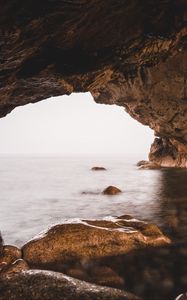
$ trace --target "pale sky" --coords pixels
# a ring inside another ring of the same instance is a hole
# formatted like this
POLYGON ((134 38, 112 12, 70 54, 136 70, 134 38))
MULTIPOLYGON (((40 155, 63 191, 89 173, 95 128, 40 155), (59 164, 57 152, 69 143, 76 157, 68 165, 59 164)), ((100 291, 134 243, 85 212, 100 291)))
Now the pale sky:
POLYGON ((9 115, 4 118, 0 119, 0 154, 55 154, 59 155, 94 154, 141 154, 147 154, 154 138, 153 131, 134 120, 126 113, 122 107, 107 105, 96 104, 89 93, 82 94, 81 93, 68 96, 63 96, 51 98, 34 104, 30 104, 14 109, 9 115))

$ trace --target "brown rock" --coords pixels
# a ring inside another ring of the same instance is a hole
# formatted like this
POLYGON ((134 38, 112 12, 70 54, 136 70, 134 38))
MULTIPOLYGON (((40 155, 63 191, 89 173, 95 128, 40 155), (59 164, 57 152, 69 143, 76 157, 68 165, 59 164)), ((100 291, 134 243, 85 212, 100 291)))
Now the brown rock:
POLYGON ((114 186, 108 186, 103 192, 103 194, 108 195, 115 195, 121 193, 122 191, 118 188, 114 186))
POLYGON ((29 268, 28 264, 22 259, 19 259, 14 262, 15 263, 10 264, 4 268, 3 269, 0 273, 1 278, 2 276, 5 277, 9 277, 16 273, 18 273, 22 271, 28 270, 29 268))
POLYGON ((91 170, 94 171, 106 171, 106 168, 102 167, 92 167, 91 170))
POLYGON ((100 221, 90 220, 77 220, 73 223, 65 223, 54 226, 42 235, 40 235, 24 245, 22 249, 23 255, 23 259, 31 266, 46 268, 54 270, 59 270, 64 268, 68 263, 70 266, 78 262, 82 265, 88 264, 90 259, 115 255, 124 254, 138 247, 144 247, 148 245, 162 245, 170 242, 168 238, 162 234, 160 230, 156 226, 152 225, 132 219, 132 221, 123 219, 112 218, 109 220, 98 220, 100 221))
POLYGON ((140 298, 130 293, 116 289, 106 287, 102 287, 72 278, 56 272, 45 271, 35 270, 30 270, 15 274, 7 278, 0 278, 0 288, 1 286, 0 300, 27 300, 25 299, 34 300, 65 300, 108 300, 141 300, 140 298))
POLYGON ((148 161, 142 160, 138 162, 137 165, 138 167, 146 165, 150 162, 148 161))
POLYGON ((124 279, 121 277, 113 270, 109 267, 105 266, 95 266, 91 271, 92 282, 93 282, 100 285, 109 286, 117 288, 123 288, 124 286, 124 279))
POLYGON ((144 164, 140 166, 140 169, 145 169, 149 170, 160 169, 160 165, 156 163, 152 162, 148 162, 147 164, 144 164))
POLYGON ((18 259, 22 258, 22 253, 20 249, 14 246, 9 245, 5 245, 4 247, 3 245, 3 253, 0 258, 0 264, 8 265, 13 263, 14 262, 18 259))

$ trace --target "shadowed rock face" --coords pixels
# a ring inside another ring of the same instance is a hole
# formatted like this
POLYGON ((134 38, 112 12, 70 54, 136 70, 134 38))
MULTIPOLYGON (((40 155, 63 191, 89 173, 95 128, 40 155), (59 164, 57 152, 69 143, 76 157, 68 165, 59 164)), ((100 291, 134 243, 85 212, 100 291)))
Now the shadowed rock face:
POLYGON ((137 300, 142 300, 136 296, 126 292, 115 289, 105 287, 101 287, 81 281, 71 278, 62 274, 46 271, 32 270, 34 271, 26 271, 15 274, 5 279, 0 278, 0 287, 1 291, 0 296, 0 300, 21 300, 19 299, 27 300, 25 299, 34 300, 53 300, 51 299, 60 300, 65 300, 63 299, 72 300, 137 300))
POLYGON ((130 115, 143 124, 150 126, 161 139, 159 154, 159 159, 151 152, 150 160, 156 159, 160 165, 179 166, 186 167, 187 155, 187 33, 187 5, 186 0, 130 0, 70 0, 12 1, 1 0, 0 23, 0 33, 1 37, 0 48, 0 116, 4 116, 17 106, 41 100, 51 96, 90 91, 97 103, 115 104, 123 106, 130 115), (174 157, 168 153, 166 162, 166 154, 162 157, 165 141, 168 145, 172 144, 176 153, 174 157))

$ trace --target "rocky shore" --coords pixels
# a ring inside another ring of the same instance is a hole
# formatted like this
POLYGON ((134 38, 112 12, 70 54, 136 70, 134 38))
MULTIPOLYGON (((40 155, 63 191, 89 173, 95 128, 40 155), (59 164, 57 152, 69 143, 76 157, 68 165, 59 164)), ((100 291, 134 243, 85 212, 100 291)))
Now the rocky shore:
POLYGON ((0 272, 0 300, 18 300, 22 299, 39 300, 57 300, 66 299, 70 300, 77 299, 83 300, 94 299, 102 300, 107 299, 113 299, 136 300, 141 299, 150 300, 160 300, 164 299, 173 300, 182 292, 184 292, 187 285, 187 268, 184 263, 187 257, 187 244, 172 244, 169 238, 162 233, 156 225, 138 220, 126 215, 126 216, 106 218, 102 220, 85 220, 73 219, 53 226, 46 231, 40 234, 24 245, 21 249, 1 243, 0 272))

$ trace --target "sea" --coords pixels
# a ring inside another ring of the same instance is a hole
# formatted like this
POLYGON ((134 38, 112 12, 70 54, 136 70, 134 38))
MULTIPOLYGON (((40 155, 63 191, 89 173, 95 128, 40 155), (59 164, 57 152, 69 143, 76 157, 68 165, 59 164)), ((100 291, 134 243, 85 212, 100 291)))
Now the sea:
POLYGON ((67 219, 75 218, 90 219, 101 219, 107 216, 113 216, 130 215, 136 218, 157 224, 160 228, 174 240, 179 242, 187 241, 187 170, 181 169, 173 169, 165 168, 157 170, 141 170, 135 165, 142 157, 134 155, 125 156, 119 155, 100 155, 90 156, 86 155, 72 156, 44 156, 40 155, 36 156, 5 156, 0 156, 0 230, 6 244, 10 244, 20 246, 42 231, 46 229, 53 224, 60 223, 67 219), (109 196, 101 193, 109 185, 115 186, 121 189, 123 193, 113 196, 109 196), (107 171, 92 171, 91 168, 95 166, 105 167, 107 171))

